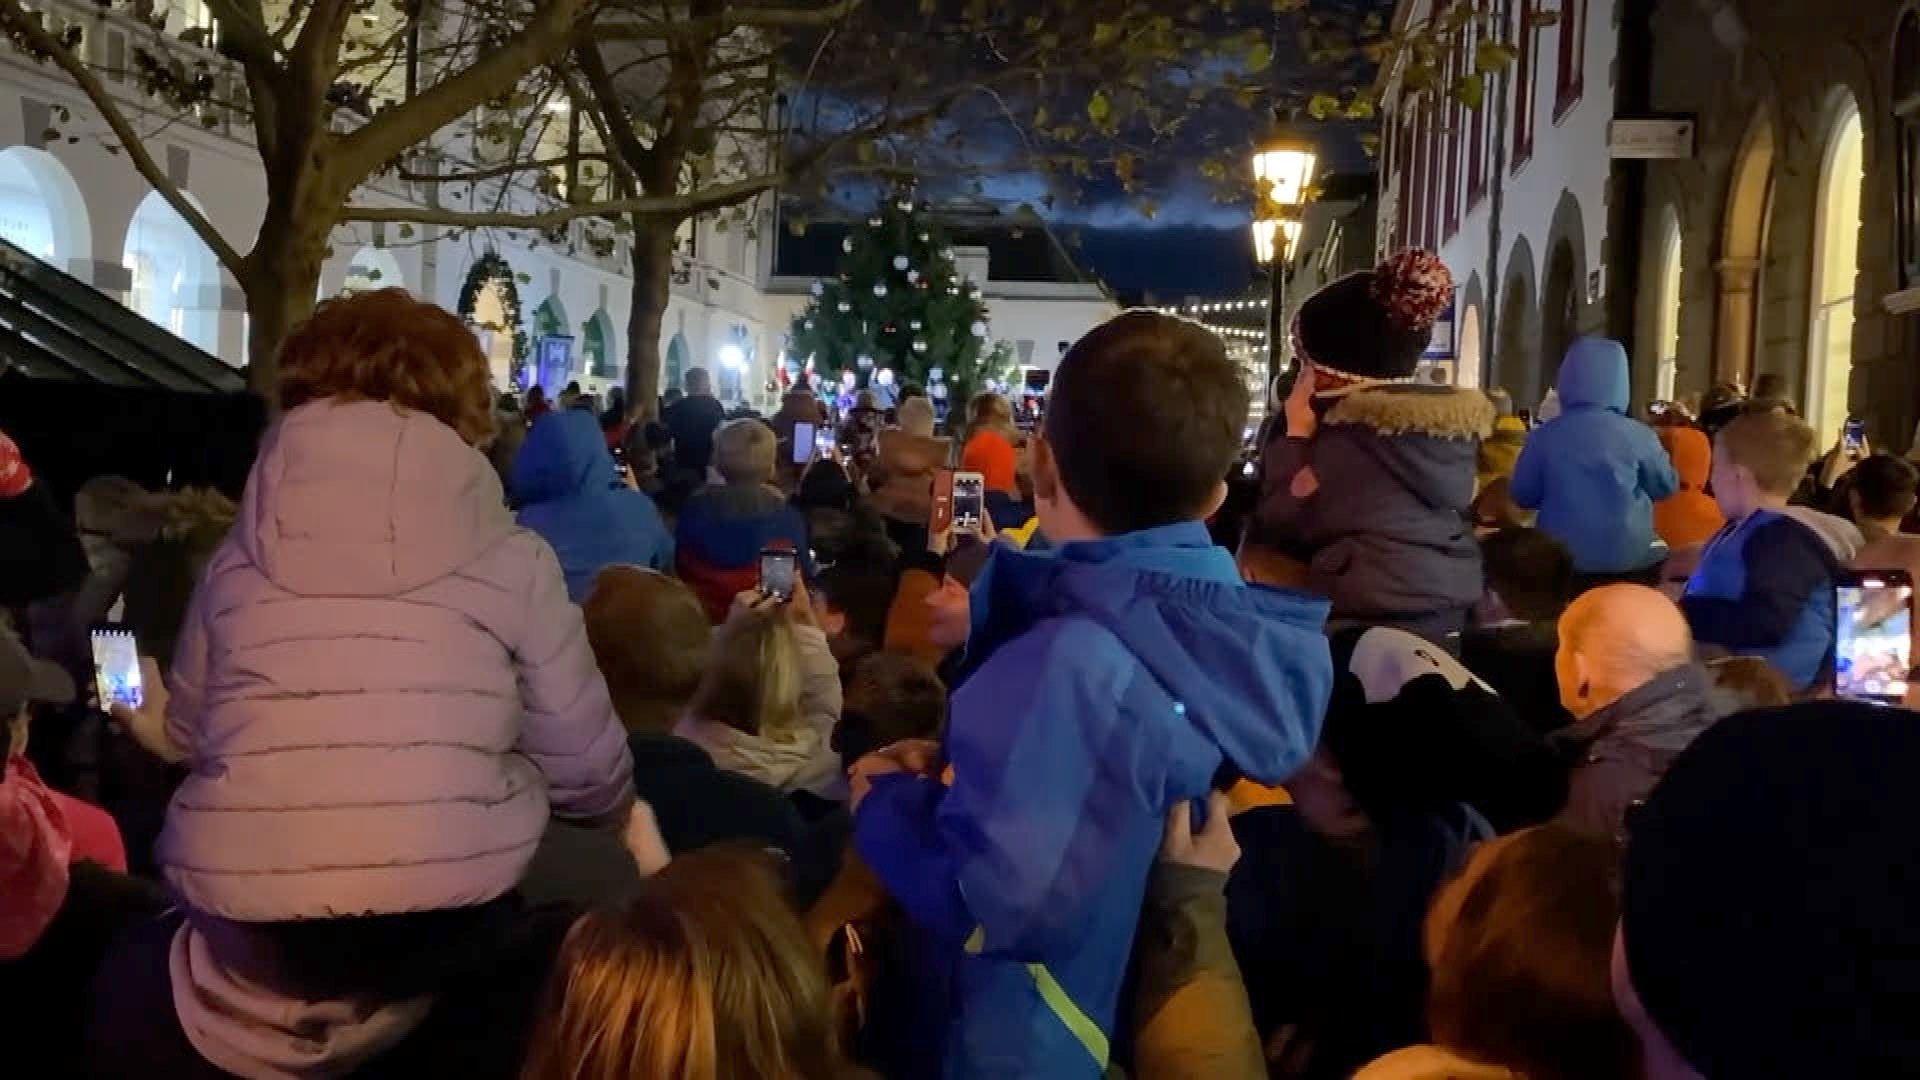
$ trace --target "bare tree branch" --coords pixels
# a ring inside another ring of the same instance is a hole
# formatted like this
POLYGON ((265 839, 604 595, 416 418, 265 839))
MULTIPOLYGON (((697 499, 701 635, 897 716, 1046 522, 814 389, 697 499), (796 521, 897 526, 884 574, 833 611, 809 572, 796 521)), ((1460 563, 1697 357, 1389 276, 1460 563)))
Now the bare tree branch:
POLYGON ((344 207, 341 216, 342 221, 403 222, 466 228, 498 227, 503 228, 550 229, 582 218, 625 215, 674 221, 734 205, 780 186, 790 178, 783 172, 775 172, 711 187, 692 193, 667 196, 643 196, 564 207, 527 214, 504 212, 357 206, 344 207))

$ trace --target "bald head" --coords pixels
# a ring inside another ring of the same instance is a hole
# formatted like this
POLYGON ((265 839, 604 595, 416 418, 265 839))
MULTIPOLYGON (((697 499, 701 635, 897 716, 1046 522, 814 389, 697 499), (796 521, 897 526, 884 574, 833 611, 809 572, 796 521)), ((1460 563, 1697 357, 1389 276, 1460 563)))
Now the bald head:
POLYGON ((1612 585, 1589 591, 1567 608, 1559 623, 1560 648, 1556 664, 1563 704, 1578 718, 1608 705, 1667 671, 1683 666, 1693 658, 1692 634, 1680 610, 1659 591, 1636 585, 1612 585))

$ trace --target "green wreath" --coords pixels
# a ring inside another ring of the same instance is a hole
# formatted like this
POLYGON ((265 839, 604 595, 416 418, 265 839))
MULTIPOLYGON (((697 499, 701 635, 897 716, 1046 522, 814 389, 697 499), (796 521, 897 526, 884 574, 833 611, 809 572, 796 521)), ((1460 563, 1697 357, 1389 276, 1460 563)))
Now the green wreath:
POLYGON ((513 354, 510 367, 510 377, 516 390, 526 385, 526 365, 530 339, 525 329, 515 273, 506 259, 495 251, 487 251, 473 264, 463 284, 458 300, 457 313, 464 320, 472 323, 479 293, 491 284, 501 286, 503 312, 513 336, 513 354))

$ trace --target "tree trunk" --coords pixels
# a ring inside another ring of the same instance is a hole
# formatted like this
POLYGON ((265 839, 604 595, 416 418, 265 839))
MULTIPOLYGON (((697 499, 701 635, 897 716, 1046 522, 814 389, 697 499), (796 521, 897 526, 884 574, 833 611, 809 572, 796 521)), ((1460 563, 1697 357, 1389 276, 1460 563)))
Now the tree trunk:
POLYGON ((664 319, 670 297, 675 225, 666 222, 652 223, 636 220, 632 259, 631 304, 627 330, 628 342, 627 388, 630 407, 635 418, 643 422, 658 414, 662 370, 661 341, 664 319))
POLYGON ((332 218, 322 213, 277 213, 271 205, 253 251, 247 258, 248 273, 240 283, 246 298, 250 322, 248 379, 250 388, 267 400, 271 409, 278 407, 279 351, 287 335, 312 313, 327 249, 327 226, 316 228, 310 223, 323 221, 330 227, 332 218))

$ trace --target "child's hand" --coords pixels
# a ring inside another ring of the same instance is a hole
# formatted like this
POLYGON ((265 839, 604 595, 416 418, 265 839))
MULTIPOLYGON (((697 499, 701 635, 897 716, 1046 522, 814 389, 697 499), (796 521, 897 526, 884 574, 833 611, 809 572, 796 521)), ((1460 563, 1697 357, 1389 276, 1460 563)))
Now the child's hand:
POLYGON ((624 842, 642 877, 651 877, 667 866, 671 856, 650 805, 645 800, 635 798, 624 833, 624 842))
POLYGON ((796 571, 793 596, 787 607, 790 616, 793 622, 799 625, 817 627, 819 624, 809 591, 803 577, 796 571))
POLYGON ((174 745, 166 730, 166 715, 170 698, 157 662, 151 658, 142 657, 140 661, 143 697, 143 704, 136 710, 117 704, 110 709, 110 714, 135 741, 161 761, 171 764, 185 760, 185 750, 174 745))
POLYGON ((908 771, 899 762, 889 757, 883 752, 875 752, 866 755, 856 761, 848 771, 849 793, 848 808, 850 812, 857 812, 866 795, 871 791, 873 779, 880 776, 908 771))
POLYGON ((1317 429, 1318 419, 1312 408, 1312 402, 1316 381, 1314 370, 1311 364, 1303 362, 1284 407, 1287 436, 1295 438, 1311 438, 1317 429))
POLYGON ((1224 875, 1230 872, 1242 854, 1230 826, 1231 802, 1223 792, 1210 793, 1205 824, 1197 834, 1192 830, 1190 802, 1178 801, 1168 815, 1159 856, 1162 861, 1208 870, 1224 875))

